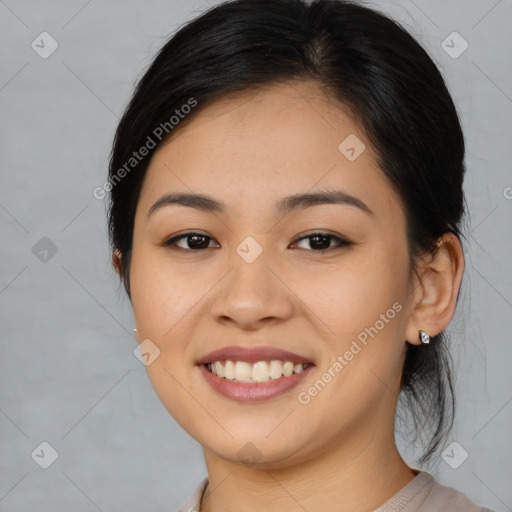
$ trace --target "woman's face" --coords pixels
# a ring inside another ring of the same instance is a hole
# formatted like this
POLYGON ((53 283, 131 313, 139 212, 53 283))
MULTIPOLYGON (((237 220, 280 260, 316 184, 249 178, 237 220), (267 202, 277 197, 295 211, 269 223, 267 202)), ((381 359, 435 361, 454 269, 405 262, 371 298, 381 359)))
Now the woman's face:
POLYGON ((394 408, 399 390, 411 298, 405 219, 398 197, 377 165, 368 141, 350 116, 311 83, 285 83, 217 102, 202 110, 155 152, 147 172, 136 211, 130 279, 138 340, 147 354, 149 380, 172 417, 212 455, 234 462, 258 462, 271 468, 299 462, 344 445, 355 453, 384 438, 392 442, 394 408), (338 191, 337 202, 291 200, 287 197, 338 191), (202 194, 216 203, 182 203, 169 200, 173 194, 202 194), (214 376, 203 363, 218 361, 222 367, 214 376), (230 352, 208 354, 230 347, 230 352), (309 364, 301 373, 300 363, 309 364), (224 370, 229 378, 218 376, 224 370))

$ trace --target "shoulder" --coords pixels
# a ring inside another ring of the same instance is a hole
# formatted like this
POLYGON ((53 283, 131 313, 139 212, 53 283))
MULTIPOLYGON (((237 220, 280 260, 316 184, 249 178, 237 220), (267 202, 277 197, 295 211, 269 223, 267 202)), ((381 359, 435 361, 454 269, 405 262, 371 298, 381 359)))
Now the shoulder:
POLYGON ((463 493, 453 488, 442 485, 428 472, 414 468, 417 476, 407 485, 374 512, 495 512, 486 508, 479 507, 474 503, 463 493))
POLYGON ((432 477, 432 486, 424 502, 418 510, 418 512, 431 512, 435 510, 441 512, 494 512, 489 509, 481 507, 472 502, 465 494, 451 487, 442 485, 432 477))
POLYGON ((205 477, 198 485, 194 490, 185 503, 181 506, 177 512, 200 512, 200 506, 203 495, 208 484, 208 477, 205 477))

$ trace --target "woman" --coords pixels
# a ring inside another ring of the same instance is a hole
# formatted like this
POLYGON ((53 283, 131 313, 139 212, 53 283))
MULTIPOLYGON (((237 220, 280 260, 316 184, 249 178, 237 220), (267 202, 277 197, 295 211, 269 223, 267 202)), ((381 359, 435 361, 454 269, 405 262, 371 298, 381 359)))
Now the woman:
POLYGON ((441 486, 431 474, 406 464, 393 439, 398 394, 407 400, 417 424, 432 434, 420 463, 432 459, 454 421, 450 361, 443 332, 453 318, 465 265, 460 230, 463 213, 464 141, 456 110, 437 67, 415 40, 395 22, 377 12, 347 1, 239 0, 218 5, 183 27, 167 42, 141 80, 117 130, 110 163, 111 202, 109 220, 114 266, 122 279, 134 310, 136 338, 152 384, 163 405, 181 426, 202 445, 208 474, 181 510, 211 512, 238 510, 381 511, 483 511, 457 490, 441 486))

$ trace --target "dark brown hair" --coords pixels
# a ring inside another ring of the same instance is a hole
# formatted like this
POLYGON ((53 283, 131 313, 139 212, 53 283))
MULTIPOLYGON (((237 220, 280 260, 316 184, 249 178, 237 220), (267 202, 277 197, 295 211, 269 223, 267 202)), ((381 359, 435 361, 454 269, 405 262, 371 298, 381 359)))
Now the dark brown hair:
MULTIPOLYGON (((186 123, 200 110, 223 95, 289 80, 315 80, 338 100, 349 107, 379 156, 379 165, 401 198, 406 216, 411 270, 416 256, 427 251, 433 252, 437 241, 446 231, 461 237, 460 227, 464 211, 463 179, 464 175, 464 139, 456 109, 439 70, 420 44, 396 22, 374 10, 351 1, 333 0, 234 0, 217 5, 185 25, 165 43, 140 81, 117 129, 110 161, 109 181, 111 185, 109 223, 112 249, 121 257, 121 277, 130 296, 129 275, 135 212, 142 184, 151 156, 158 146, 184 123, 172 124, 169 119, 193 98, 197 104, 187 116, 186 123), (119 171, 148 140, 162 126, 167 127, 165 135, 132 170, 119 179, 119 171)), ((417 431, 430 426, 432 435, 420 462, 428 461, 452 426, 455 407, 450 359, 445 334, 441 333, 426 347, 408 344, 402 375, 401 396, 412 413, 417 431)))

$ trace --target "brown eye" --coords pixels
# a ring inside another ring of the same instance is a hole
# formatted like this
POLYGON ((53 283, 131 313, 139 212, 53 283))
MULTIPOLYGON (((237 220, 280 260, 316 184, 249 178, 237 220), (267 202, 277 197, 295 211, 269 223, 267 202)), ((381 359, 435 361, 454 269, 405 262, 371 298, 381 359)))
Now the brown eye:
POLYGON ((353 245, 353 243, 349 241, 328 233, 318 232, 300 238, 294 243, 301 242, 304 240, 309 240, 309 244, 311 248, 314 252, 319 252, 338 247, 343 247, 353 245), (335 244, 333 247, 330 243, 334 240, 335 244))
POLYGON ((172 238, 160 244, 166 247, 175 247, 179 249, 188 250, 201 250, 209 248, 209 244, 213 239, 210 237, 201 233, 189 232, 180 235, 172 238), (183 245, 179 245, 183 241, 183 245))

